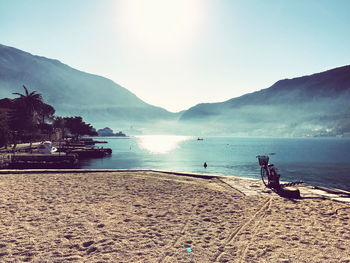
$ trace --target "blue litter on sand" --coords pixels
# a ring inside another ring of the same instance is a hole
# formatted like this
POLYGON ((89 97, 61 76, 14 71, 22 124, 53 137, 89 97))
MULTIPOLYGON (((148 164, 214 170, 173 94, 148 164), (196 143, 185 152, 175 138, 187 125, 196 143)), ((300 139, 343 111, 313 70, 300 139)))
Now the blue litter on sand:
POLYGON ((187 252, 191 252, 191 248, 187 248, 187 252))

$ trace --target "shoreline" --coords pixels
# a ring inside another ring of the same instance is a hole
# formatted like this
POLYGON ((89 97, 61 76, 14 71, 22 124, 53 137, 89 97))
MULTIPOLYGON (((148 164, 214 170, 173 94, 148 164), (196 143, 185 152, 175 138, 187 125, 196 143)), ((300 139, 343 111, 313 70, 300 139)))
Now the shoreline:
MULTIPOLYGON (((246 195, 268 195, 275 194, 272 190, 267 188, 262 183, 260 179, 228 175, 196 173, 182 172, 164 170, 142 169, 22 169, 11 169, 13 170, 0 169, 0 175, 3 174, 67 174, 74 173, 78 174, 95 173, 136 173, 149 172, 160 173, 166 175, 173 175, 197 178, 206 179, 212 179, 216 178, 227 184, 231 187, 241 192, 246 195)), ((350 203, 350 192, 342 189, 317 186, 312 186, 304 183, 303 185, 295 187, 300 190, 301 198, 318 197, 346 203, 350 203)), ((289 183, 285 181, 281 181, 281 183, 289 183)))
POLYGON ((185 176, 172 173, 168 171, 126 170, 97 172, 77 170, 73 171, 42 173, 0 173, 0 208, 2 212, 0 223, 0 261, 49 262, 199 262, 350 262, 348 251, 350 244, 350 205, 319 196, 311 196, 299 199, 286 199, 263 189, 261 180, 235 177, 203 176, 197 177, 192 174, 185 176))

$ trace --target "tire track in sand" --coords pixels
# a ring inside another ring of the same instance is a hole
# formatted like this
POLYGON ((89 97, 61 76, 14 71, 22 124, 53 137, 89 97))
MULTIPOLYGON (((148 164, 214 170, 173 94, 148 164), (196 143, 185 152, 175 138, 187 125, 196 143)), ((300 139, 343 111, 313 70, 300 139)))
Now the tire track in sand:
MULTIPOLYGON (((239 250, 242 251, 242 255, 240 258, 240 262, 245 262, 244 259, 250 246, 250 245, 255 238, 259 229, 260 224, 261 226, 261 221, 268 215, 265 213, 261 213, 256 220, 254 226, 250 229, 252 229, 252 234, 250 238, 246 242, 242 248, 239 250)), ((267 203, 267 206, 263 209, 266 210, 266 211, 270 209, 272 203, 271 198, 270 198, 267 203)), ((240 254, 239 251, 238 254, 240 254)))
MULTIPOLYGON (((220 253, 216 256, 214 262, 219 262, 219 261, 221 257, 225 252, 225 248, 243 231, 251 224, 254 219, 257 223, 255 224, 254 228, 256 231, 257 227, 261 221, 261 220, 267 215, 263 212, 270 207, 271 203, 272 197, 269 197, 263 204, 261 208, 251 217, 249 221, 248 221, 244 224, 235 228, 227 238, 225 241, 220 253)), ((248 249, 250 241, 248 241, 244 247, 243 253, 241 259, 241 261, 244 257, 248 249)), ((255 231, 254 236, 256 234, 255 231)))
MULTIPOLYGON (((245 196, 244 193, 243 193, 239 191, 235 188, 223 181, 218 179, 219 178, 213 178, 215 179, 211 179, 211 181, 223 189, 224 189, 227 191, 231 192, 234 190, 237 195, 240 196, 245 196)), ((174 241, 172 245, 173 246, 168 246, 170 249, 170 247, 174 247, 176 246, 187 231, 187 229, 189 225, 190 219, 187 219, 181 229, 177 237, 174 241)), ((170 257, 167 255, 162 256, 158 262, 158 263, 167 262, 167 259, 170 257)))
MULTIPOLYGON (((170 247, 169 245, 169 249, 171 247, 175 247, 178 243, 182 236, 186 233, 189 223, 189 219, 187 219, 181 229, 179 234, 170 247)), ((166 261, 168 257, 168 255, 163 256, 158 262, 160 262, 158 263, 166 262, 166 261)))

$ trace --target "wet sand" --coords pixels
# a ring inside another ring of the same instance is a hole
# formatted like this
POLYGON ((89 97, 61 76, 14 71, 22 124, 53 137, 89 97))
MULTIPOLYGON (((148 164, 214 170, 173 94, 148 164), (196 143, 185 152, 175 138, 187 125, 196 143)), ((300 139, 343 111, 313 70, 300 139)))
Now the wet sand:
POLYGON ((282 198, 272 193, 247 195, 217 178, 204 179, 146 171, 131 172, 126 171, 104 173, 0 174, 0 262, 350 262, 350 204, 343 203, 316 197, 293 200, 282 198))

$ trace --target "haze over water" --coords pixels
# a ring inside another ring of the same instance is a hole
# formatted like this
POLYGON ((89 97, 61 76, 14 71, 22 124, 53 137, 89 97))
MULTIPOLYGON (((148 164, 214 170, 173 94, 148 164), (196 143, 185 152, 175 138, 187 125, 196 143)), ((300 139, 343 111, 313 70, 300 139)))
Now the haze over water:
POLYGON ((244 138, 222 137, 207 137, 202 141, 198 141, 196 137, 164 135, 154 135, 150 136, 139 136, 126 139, 107 138, 108 144, 101 144, 96 146, 111 147, 114 153, 109 157, 101 159, 90 159, 81 161, 81 168, 116 169, 150 169, 186 172, 230 175, 254 178, 260 178, 260 169, 255 155, 273 152, 277 154, 270 158, 270 163, 274 163, 281 175, 281 181, 297 181, 302 180, 311 185, 339 188, 350 191, 350 139, 326 138, 306 138, 302 139, 288 138, 244 138), (205 161, 208 165, 207 169, 203 167, 205 161))

